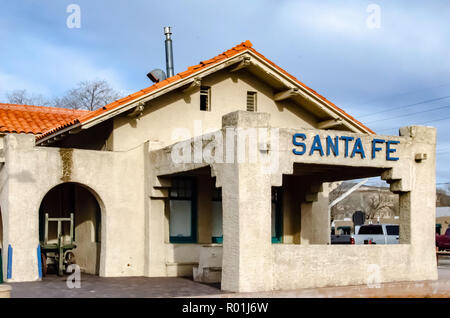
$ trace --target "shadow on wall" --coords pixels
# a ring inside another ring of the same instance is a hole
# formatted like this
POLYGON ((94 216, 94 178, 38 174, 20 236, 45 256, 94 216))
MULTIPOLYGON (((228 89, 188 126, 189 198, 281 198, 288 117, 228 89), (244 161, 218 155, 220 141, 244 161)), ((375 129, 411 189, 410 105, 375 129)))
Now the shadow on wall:
MULTIPOLYGON (((82 272, 98 275, 99 273, 101 244, 101 209, 99 203, 92 193, 85 187, 76 183, 63 183, 53 188, 47 193, 42 201, 39 211, 39 231, 40 241, 44 242, 45 216, 47 212, 50 218, 70 218, 70 214, 74 213, 74 239, 76 247, 73 251, 75 258, 75 263, 80 266, 82 272)), ((50 222, 48 232, 48 243, 57 243, 57 226, 56 222, 50 222)), ((68 242, 70 239, 70 226, 68 222, 65 222, 62 227, 62 232, 64 239, 68 242)))

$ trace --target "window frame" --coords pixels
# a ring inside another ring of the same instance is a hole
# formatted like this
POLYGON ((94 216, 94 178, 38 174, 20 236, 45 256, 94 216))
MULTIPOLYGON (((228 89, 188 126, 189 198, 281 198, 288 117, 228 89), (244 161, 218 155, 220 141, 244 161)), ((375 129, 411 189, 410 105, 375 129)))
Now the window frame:
POLYGON ((283 191, 282 187, 272 187, 271 194, 271 206, 272 208, 272 203, 275 203, 275 237, 274 235, 273 237, 271 233, 272 243, 283 243, 283 191), (274 199, 274 192, 276 195, 276 199, 274 199))
POLYGON ((200 101, 199 110, 202 111, 207 112, 211 111, 211 87, 209 86, 202 86, 201 85, 199 95, 200 93, 200 101), (202 109, 202 96, 203 96, 206 95, 207 97, 206 109, 202 109), (207 92, 207 94, 203 94, 202 92, 206 90, 207 92))
POLYGON ((246 100, 246 111, 253 112, 257 112, 257 92, 255 91, 247 91, 246 100), (249 110, 249 96, 252 96, 253 98, 253 110, 249 110))
POLYGON ((173 244, 186 243, 197 243, 198 238, 197 229, 198 229, 197 222, 197 181, 195 177, 175 177, 171 179, 173 184, 173 180, 190 180, 192 185, 191 190, 191 197, 189 198, 184 196, 182 197, 179 196, 175 197, 172 196, 172 187, 169 188, 169 195, 168 199, 169 203, 169 219, 170 217, 170 200, 183 200, 191 202, 191 236, 170 236, 170 219, 169 222, 169 242, 173 244))
MULTIPOLYGON (((212 201, 215 202, 221 202, 222 204, 222 189, 220 188, 213 187, 212 192, 212 201)), ((211 236, 211 242, 215 244, 223 244, 223 232, 222 233, 222 236, 211 236)), ((222 209, 222 221, 223 219, 223 207, 222 209)), ((222 231, 223 231, 223 222, 222 223, 222 231)))

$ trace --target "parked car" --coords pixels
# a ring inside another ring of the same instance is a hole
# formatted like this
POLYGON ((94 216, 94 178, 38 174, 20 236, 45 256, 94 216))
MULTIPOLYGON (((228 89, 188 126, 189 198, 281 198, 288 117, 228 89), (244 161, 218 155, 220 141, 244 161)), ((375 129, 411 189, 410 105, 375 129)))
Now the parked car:
POLYGON ((438 250, 442 251, 443 250, 450 250, 450 227, 446 230, 445 234, 441 235, 436 234, 436 245, 438 249, 438 250))
POLYGON ((393 224, 368 224, 368 225, 355 226, 355 234, 351 236, 351 240, 352 244, 399 244, 399 225, 393 224))
POLYGON ((331 244, 351 244, 351 236, 350 231, 351 233, 351 227, 347 226, 342 226, 337 228, 337 230, 336 231, 334 227, 331 228, 331 244))

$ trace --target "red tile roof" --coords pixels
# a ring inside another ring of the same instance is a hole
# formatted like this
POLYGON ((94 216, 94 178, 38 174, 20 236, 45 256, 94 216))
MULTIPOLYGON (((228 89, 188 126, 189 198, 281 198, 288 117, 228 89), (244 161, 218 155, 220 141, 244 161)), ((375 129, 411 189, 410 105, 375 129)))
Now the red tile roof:
POLYGON ((56 127, 66 127, 74 123, 75 119, 86 114, 90 111, 80 110, 75 110, 62 108, 11 104, 0 103, 0 133, 28 133, 38 135, 48 131, 56 127))
POLYGON ((188 67, 186 71, 177 74, 153 85, 116 101, 94 111, 84 114, 76 119, 62 125, 57 125, 48 130, 36 139, 40 139, 66 127, 71 124, 82 123, 127 103, 165 86, 171 83, 182 79, 200 71, 210 66, 246 50, 252 52, 265 61, 290 78, 327 104, 338 111, 344 116, 360 125, 370 133, 374 133, 373 131, 351 116, 331 102, 298 80, 254 49, 251 42, 248 40, 226 51, 211 59, 200 62, 200 64, 188 67))

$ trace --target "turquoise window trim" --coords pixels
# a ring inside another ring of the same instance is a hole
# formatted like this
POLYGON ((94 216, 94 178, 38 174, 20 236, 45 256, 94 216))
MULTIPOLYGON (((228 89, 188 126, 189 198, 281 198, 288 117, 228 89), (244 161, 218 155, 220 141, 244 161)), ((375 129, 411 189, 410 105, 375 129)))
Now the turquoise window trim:
MULTIPOLYGON (((221 188, 215 188, 215 186, 214 186, 212 190, 212 201, 218 202, 222 202, 222 193, 221 188)), ((211 242, 215 244, 223 244, 223 235, 221 236, 212 236, 211 238, 211 242)), ((222 211, 222 221, 223 219, 223 209, 222 211)), ((213 181, 213 185, 215 185, 215 181, 214 183, 213 181)))
MULTIPOLYGON (((197 243, 197 186, 196 181, 197 181, 195 177, 180 177, 180 179, 190 179, 192 182, 192 187, 191 208, 191 236, 170 236, 169 242, 177 244, 179 243, 183 244, 192 243, 197 243)), ((169 196, 169 200, 171 199, 169 196)), ((173 198, 176 199, 178 198, 173 198)))
POLYGON ((276 191, 277 193, 277 199, 271 201, 275 203, 276 212, 275 210, 275 236, 272 236, 272 243, 283 243, 283 203, 282 205, 283 192, 281 187, 274 187, 272 191, 276 191))

